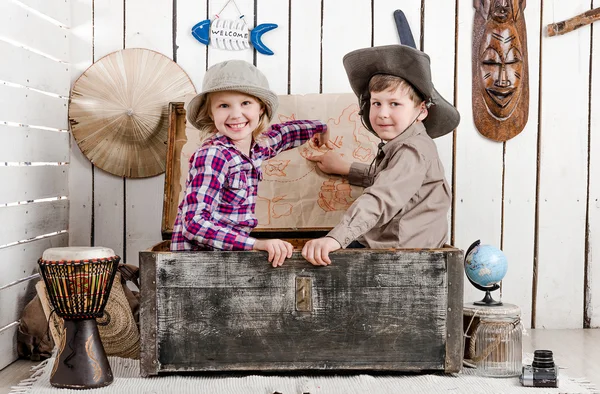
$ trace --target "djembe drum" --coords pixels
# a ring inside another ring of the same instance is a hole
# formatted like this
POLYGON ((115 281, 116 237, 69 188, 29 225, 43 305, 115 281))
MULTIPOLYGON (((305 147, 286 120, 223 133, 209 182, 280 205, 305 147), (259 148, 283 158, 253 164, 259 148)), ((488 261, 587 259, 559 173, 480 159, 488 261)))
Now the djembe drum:
POLYGON ((99 334, 95 319, 102 316, 108 299, 120 258, 111 249, 102 247, 65 247, 47 249, 38 262, 54 312, 64 319, 64 332, 58 347, 58 351, 49 382, 56 387, 78 389, 86 389, 106 386, 112 383, 113 377, 99 334))

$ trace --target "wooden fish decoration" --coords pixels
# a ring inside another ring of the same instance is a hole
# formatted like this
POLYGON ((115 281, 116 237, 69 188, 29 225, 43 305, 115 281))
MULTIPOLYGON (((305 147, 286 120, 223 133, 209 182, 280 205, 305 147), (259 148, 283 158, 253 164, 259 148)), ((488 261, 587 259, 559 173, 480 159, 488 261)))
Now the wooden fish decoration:
POLYGON ((200 42, 205 45, 209 45, 215 48, 230 50, 238 50, 249 49, 251 44, 259 53, 267 55, 273 55, 274 53, 262 43, 261 38, 263 34, 278 27, 278 25, 271 23, 261 24, 250 30, 243 20, 232 20, 216 18, 212 22, 209 18, 196 24, 192 29, 192 35, 200 42))

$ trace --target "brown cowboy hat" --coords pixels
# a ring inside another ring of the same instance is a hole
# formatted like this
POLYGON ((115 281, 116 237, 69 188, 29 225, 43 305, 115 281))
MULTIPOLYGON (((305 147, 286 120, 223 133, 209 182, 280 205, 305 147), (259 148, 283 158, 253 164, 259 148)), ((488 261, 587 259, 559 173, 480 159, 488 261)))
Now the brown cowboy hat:
POLYGON ((407 81, 421 94, 428 106, 428 115, 423 121, 428 133, 431 138, 436 138, 444 135, 455 129, 460 121, 460 116, 456 108, 442 97, 433 86, 431 75, 429 56, 423 52, 405 45, 389 45, 359 49, 346 54, 342 60, 352 89, 359 99, 362 119, 369 130, 373 131, 369 118, 370 107, 369 103, 370 95, 368 88, 370 79, 377 74, 386 74, 400 77, 407 81))

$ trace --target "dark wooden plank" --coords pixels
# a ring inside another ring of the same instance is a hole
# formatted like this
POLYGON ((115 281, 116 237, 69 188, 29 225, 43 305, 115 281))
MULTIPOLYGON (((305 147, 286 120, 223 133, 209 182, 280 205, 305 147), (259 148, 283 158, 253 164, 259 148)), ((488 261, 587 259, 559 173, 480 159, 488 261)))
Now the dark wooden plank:
POLYGON ((462 362, 464 345, 463 328, 463 281, 464 283, 463 264, 464 254, 460 249, 447 253, 447 273, 448 293, 447 297, 448 303, 448 311, 446 321, 446 334, 447 332, 446 345, 445 372, 459 372, 462 368, 462 362))
POLYGON ((166 166, 165 177, 163 205, 163 212, 161 230, 163 238, 170 240, 177 214, 179 202, 179 194, 181 190, 181 167, 180 162, 181 150, 187 141, 185 130, 186 123, 185 118, 184 102, 171 102, 169 105, 169 117, 166 166))
POLYGON ((157 268, 159 287, 198 287, 200 283, 205 287, 221 287, 225 286, 248 287, 264 286, 267 279, 270 286, 282 288, 295 288, 295 280, 291 273, 295 274, 331 271, 330 277, 338 286, 387 287, 434 287, 445 286, 446 264, 446 256, 443 252, 371 250, 367 252, 354 249, 339 251, 331 255, 332 265, 325 267, 315 267, 306 262, 299 252, 294 252, 292 258, 286 260, 282 267, 273 270, 267 260, 267 253, 255 251, 247 252, 206 252, 160 253, 161 262, 157 268))
POLYGON ((142 332, 142 375, 147 376, 163 372, 283 370, 373 370, 404 371, 431 370, 458 371, 462 363, 462 251, 451 247, 433 250, 345 250, 332 254, 333 265, 326 267, 314 267, 305 262, 297 251, 281 268, 270 268, 264 252, 206 252, 168 253, 168 243, 162 243, 150 251, 139 253, 143 285, 141 318, 142 332))
POLYGON ((257 252, 225 252, 157 253, 158 351, 160 371, 260 370, 305 369, 444 370, 447 359, 446 339, 448 306, 447 291, 448 251, 364 251, 348 250, 332 254, 333 264, 327 267, 312 267, 297 253, 280 268, 272 269, 266 261, 266 254, 257 252), (310 279, 312 312, 297 311, 296 281, 298 277, 310 279))
POLYGON ((317 369, 323 364, 334 362, 349 369, 363 368, 396 369, 400 363, 418 369, 444 369, 446 304, 445 296, 441 290, 425 296, 397 292, 394 288, 366 289, 358 287, 343 291, 331 288, 319 290, 317 286, 313 313, 296 312, 293 294, 271 293, 270 289, 165 289, 159 290, 159 360, 162 368, 171 365, 193 365, 199 370, 209 370, 236 364, 244 364, 244 369, 270 370, 303 363, 317 369))
POLYGON ((157 300, 156 293, 156 260, 157 254, 149 251, 144 251, 139 253, 140 278, 140 291, 141 295, 140 310, 140 337, 141 342, 140 363, 140 368, 141 376, 145 377, 158 374, 159 367, 156 347, 157 321, 157 313, 156 304, 157 300))

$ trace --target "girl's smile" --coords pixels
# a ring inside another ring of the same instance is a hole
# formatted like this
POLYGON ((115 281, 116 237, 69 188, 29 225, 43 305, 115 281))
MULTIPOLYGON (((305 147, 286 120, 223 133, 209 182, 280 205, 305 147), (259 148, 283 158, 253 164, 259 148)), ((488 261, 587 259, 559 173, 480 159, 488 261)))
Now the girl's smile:
POLYGON ((234 130, 239 130, 244 128, 248 123, 249 122, 245 122, 243 123, 227 124, 228 127, 234 130))

